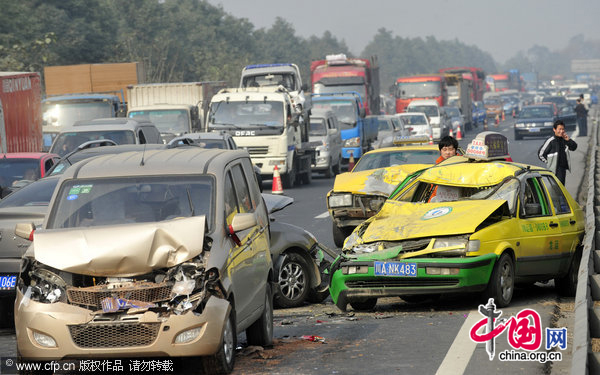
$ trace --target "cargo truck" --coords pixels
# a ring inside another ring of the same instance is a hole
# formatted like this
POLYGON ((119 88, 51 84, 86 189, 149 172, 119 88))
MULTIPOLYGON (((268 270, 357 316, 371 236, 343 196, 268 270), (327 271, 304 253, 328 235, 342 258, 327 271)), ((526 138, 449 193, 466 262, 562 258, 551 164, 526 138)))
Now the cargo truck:
POLYGON ((380 97, 379 68, 375 55, 369 59, 348 58, 343 54, 337 55, 327 55, 325 60, 312 61, 310 69, 311 73, 312 93, 317 94, 327 94, 345 92, 358 92, 362 99, 366 115, 380 115, 380 97))
POLYGON ((466 76, 462 73, 444 73, 446 82, 449 89, 453 87, 456 89, 456 102, 454 105, 460 109, 464 119, 465 128, 461 131, 471 130, 474 126, 473 115, 473 85, 474 83, 470 74, 466 76))
POLYGON ((0 153, 25 152, 38 152, 42 150, 42 122, 41 99, 41 82, 39 73, 25 72, 0 72, 0 153))
POLYGON ((46 98, 42 101, 44 144, 44 150, 49 149, 54 138, 63 127, 72 125, 77 121, 84 121, 97 118, 122 117, 126 116, 126 105, 127 99, 125 90, 128 85, 144 82, 143 66, 139 62, 125 63, 87 64, 44 67, 44 75, 46 98))
POLYGON ((156 125, 166 143, 175 137, 188 133, 197 132, 205 129, 204 119, 210 100, 215 93, 226 86, 224 81, 201 82, 161 83, 132 85, 127 88, 127 95, 129 99, 127 117, 148 120, 156 125))
POLYGON ((225 131, 232 135, 238 147, 248 151, 254 164, 260 169, 263 180, 272 177, 276 166, 280 174, 284 189, 292 187, 298 182, 305 183, 311 183, 311 166, 315 160, 316 143, 308 142, 309 125, 306 118, 294 107, 291 96, 286 88, 274 87, 263 87, 249 88, 229 88, 223 89, 212 98, 207 117, 207 131, 225 131))

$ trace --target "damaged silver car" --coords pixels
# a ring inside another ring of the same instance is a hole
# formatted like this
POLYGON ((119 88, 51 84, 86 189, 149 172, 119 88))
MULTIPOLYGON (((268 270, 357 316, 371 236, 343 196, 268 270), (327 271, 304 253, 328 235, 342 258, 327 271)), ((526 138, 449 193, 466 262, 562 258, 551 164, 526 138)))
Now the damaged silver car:
POLYGON ((234 365, 237 334, 244 329, 249 345, 271 345, 273 332, 272 292, 273 270, 269 248, 268 213, 259 191, 247 152, 188 148, 130 152, 87 159, 74 165, 64 173, 52 198, 48 215, 43 227, 37 230, 32 223, 19 223, 16 229, 17 235, 28 238, 33 231, 33 243, 23 257, 17 288, 15 323, 19 355, 25 360, 42 361, 70 358, 179 357, 195 362, 198 358, 208 373, 230 373, 234 365))

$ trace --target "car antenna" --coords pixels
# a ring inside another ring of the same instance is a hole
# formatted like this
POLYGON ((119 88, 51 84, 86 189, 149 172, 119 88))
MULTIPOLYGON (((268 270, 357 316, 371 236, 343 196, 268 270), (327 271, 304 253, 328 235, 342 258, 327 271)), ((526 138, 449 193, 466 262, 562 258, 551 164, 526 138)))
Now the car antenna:
POLYGON ((143 152, 142 157, 140 164, 140 166, 144 166, 145 165, 144 160, 145 152, 146 148, 146 144, 144 144, 143 152))

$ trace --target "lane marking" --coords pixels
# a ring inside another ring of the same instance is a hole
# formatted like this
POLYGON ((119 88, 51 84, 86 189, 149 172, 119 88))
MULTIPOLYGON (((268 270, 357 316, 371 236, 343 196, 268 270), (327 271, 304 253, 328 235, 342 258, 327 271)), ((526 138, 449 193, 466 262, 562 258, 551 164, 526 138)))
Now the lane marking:
POLYGON ((463 374, 476 347, 477 343, 471 340, 469 332, 472 326, 480 320, 481 316, 477 310, 472 310, 464 322, 457 335, 440 366, 436 372, 436 375, 456 375, 463 374))
POLYGON ((322 219, 328 217, 329 217, 329 213, 330 212, 326 211, 325 212, 321 214, 314 217, 316 219, 322 219))

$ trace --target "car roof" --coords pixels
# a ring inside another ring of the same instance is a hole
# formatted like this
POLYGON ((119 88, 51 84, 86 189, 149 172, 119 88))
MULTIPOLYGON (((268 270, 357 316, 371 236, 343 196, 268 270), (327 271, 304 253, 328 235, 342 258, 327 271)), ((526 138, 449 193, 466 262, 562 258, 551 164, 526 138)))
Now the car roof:
POLYGON ((222 172, 230 161, 242 158, 248 158, 248 153, 244 151, 213 149, 206 149, 195 147, 180 147, 172 149, 155 149, 143 151, 134 151, 100 156, 84 160, 67 169, 63 174, 64 178, 97 178, 119 176, 173 175, 182 174, 201 174, 222 172))
POLYGON ((423 171, 418 180, 423 182, 454 186, 474 187, 491 186, 498 184, 506 177, 513 176, 517 173, 525 170, 538 171, 547 171, 547 169, 540 167, 512 162, 498 161, 473 161, 461 156, 454 156, 437 165, 423 171))

